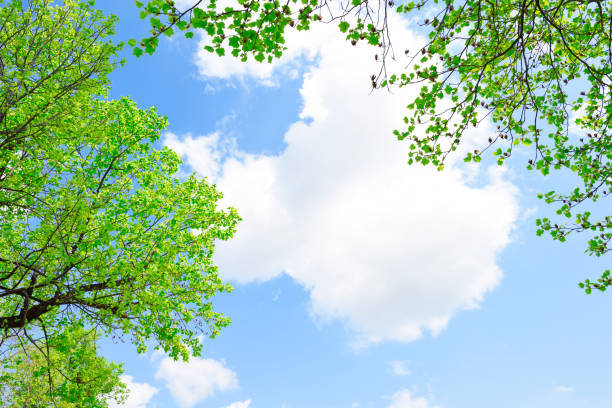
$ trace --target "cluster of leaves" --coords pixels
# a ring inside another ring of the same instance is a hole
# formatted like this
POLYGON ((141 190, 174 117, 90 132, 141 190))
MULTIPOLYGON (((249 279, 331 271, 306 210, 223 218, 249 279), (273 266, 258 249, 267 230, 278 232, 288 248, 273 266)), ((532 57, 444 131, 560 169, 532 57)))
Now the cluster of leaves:
POLYGON ((250 54, 258 61, 269 61, 282 55, 286 26, 294 27, 298 30, 308 29, 310 22, 318 20, 320 16, 315 12, 318 0, 291 0, 282 6, 278 0, 264 1, 238 0, 234 3, 220 4, 214 0, 209 2, 195 1, 193 5, 183 10, 177 8, 173 0, 152 0, 144 4, 139 1, 135 1, 142 19, 149 18, 151 26, 151 36, 140 41, 132 40, 128 42, 136 56, 140 56, 144 52, 153 53, 158 45, 159 35, 173 36, 175 28, 183 32, 188 39, 194 36, 194 29, 202 29, 210 39, 205 47, 210 52, 215 52, 222 57, 228 48, 233 56, 246 60, 250 54), (293 10, 296 4, 300 6, 297 15, 293 10))
MULTIPOLYGON (((458 2, 450 0, 441 3, 436 0, 432 3, 410 3, 397 7, 401 14, 428 7, 433 16, 422 23, 429 31, 429 42, 411 56, 411 69, 400 75, 391 75, 387 83, 403 86, 420 82, 420 93, 408 106, 412 113, 404 119, 407 128, 395 132, 398 138, 409 140, 411 150, 409 162, 436 166, 441 170, 448 154, 456 150, 466 130, 490 117, 497 130, 481 148, 467 154, 465 161, 479 162, 484 152, 490 149, 501 166, 517 146, 529 146, 533 154, 526 167, 547 176, 552 170, 570 170, 582 180, 582 185, 567 192, 552 191, 538 196, 548 203, 558 205, 557 214, 572 221, 564 223, 545 218, 537 219, 538 235, 548 232, 552 238, 563 242, 571 232, 594 232, 586 252, 599 257, 610 250, 609 243, 612 236, 612 216, 592 221, 590 211, 577 212, 576 207, 586 201, 594 202, 609 194, 612 174, 612 136, 608 129, 612 116, 612 41, 610 4, 605 1, 523 0, 519 2, 470 0, 458 2), (582 138, 569 133, 572 122, 585 134, 582 138)), ((612 282, 607 271, 596 283, 588 281, 580 284, 589 294, 593 288, 604 291, 612 282)))
MULTIPOLYGON (((353 0, 343 8, 324 0, 289 0, 282 2, 275 0, 237 0, 229 2, 213 0, 208 1, 194 0, 191 5, 183 8, 178 7, 173 0, 150 0, 144 3, 137 0, 136 5, 140 10, 140 18, 149 20, 151 27, 150 36, 141 40, 132 39, 127 42, 133 49, 133 55, 140 56, 144 52, 152 54, 157 47, 160 35, 173 36, 176 30, 182 31, 187 38, 194 37, 194 29, 202 29, 206 39, 205 49, 222 57, 227 52, 245 62, 250 54, 257 62, 270 61, 280 57, 285 49, 285 34, 288 29, 294 29, 299 31, 308 30, 313 22, 329 22, 340 19, 340 27, 354 46, 360 39, 376 45, 387 39, 383 28, 378 28, 381 13, 374 12, 367 0, 353 0), (356 20, 352 25, 346 20, 354 16, 356 20)), ((376 2, 378 6, 383 5, 387 11, 387 2, 376 2)))
POLYGON ((10 408, 36 407, 77 408, 87 407, 96 408, 108 408, 110 400, 122 404, 127 396, 127 388, 120 380, 120 375, 123 371, 120 365, 108 362, 97 354, 95 330, 86 331, 83 327, 77 324, 72 324, 52 337, 28 344, 14 342, 0 361, 0 402, 3 407, 10 408))
POLYGON ((181 159, 169 149, 152 149, 167 121, 152 109, 142 110, 127 98, 115 101, 102 100, 108 89, 107 75, 115 66, 113 59, 117 49, 105 39, 112 34, 114 18, 106 18, 87 3, 65 0, 60 7, 50 0, 10 1, 0 3, 0 169, 0 327, 3 339, 34 329, 54 331, 77 319, 110 333, 130 335, 141 352, 150 340, 174 357, 201 352, 200 334, 216 335, 230 321, 212 308, 211 297, 230 288, 221 282, 212 259, 215 241, 230 238, 239 219, 234 209, 222 210, 216 205, 222 195, 206 181, 190 177, 182 182, 177 176, 181 159))

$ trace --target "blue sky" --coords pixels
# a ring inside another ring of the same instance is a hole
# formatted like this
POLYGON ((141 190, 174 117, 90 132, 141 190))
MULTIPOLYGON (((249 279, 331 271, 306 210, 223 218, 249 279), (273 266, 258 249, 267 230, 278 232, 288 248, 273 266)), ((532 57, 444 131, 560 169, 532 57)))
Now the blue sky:
MULTIPOLYGON (((579 280, 600 275, 607 261, 584 256, 584 236, 562 245, 535 235, 534 219, 551 211, 535 198, 536 194, 574 181, 565 174, 545 178, 523 170, 527 158, 519 153, 503 171, 485 162, 480 167, 464 166, 459 156, 441 173, 407 166, 406 144, 394 140, 391 130, 401 121, 412 90, 369 92, 369 71, 375 67, 372 49, 345 44, 332 26, 288 39, 291 49, 286 58, 272 66, 221 59, 199 52, 198 41, 177 38, 162 41, 155 55, 132 59, 112 75, 112 97, 129 96, 142 107, 155 106, 171 123, 160 142, 178 151, 185 160, 184 171, 208 177, 225 193, 225 204, 236 206, 244 219, 234 240, 219 246, 217 258, 221 274, 236 290, 218 297, 214 305, 233 319, 231 324, 216 340, 204 339, 204 356, 181 364, 154 353, 138 355, 130 343, 101 342, 103 355, 123 364, 132 395, 125 407, 296 408, 326 407, 421 408, 538 407, 612 407, 609 309, 612 305, 610 294, 586 296, 575 286, 579 280)), ((141 38, 147 27, 130 1, 104 0, 97 5, 119 16, 118 39, 141 38)), ((420 41, 408 23, 397 20, 396 50, 420 41)), ((467 142, 487 138, 492 129, 486 124, 473 132, 467 142)))

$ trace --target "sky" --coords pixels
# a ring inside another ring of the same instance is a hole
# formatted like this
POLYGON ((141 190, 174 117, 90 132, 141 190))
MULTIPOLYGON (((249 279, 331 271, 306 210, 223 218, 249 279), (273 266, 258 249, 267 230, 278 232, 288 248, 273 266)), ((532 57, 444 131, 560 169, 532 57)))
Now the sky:
MULTIPOLYGON (((111 97, 129 96, 143 109, 154 105, 170 122, 157 147, 168 146, 183 156, 182 173, 206 177, 224 193, 223 205, 236 207, 243 219, 233 240, 218 244, 215 257, 222 278, 234 286, 233 292, 216 297, 215 306, 233 321, 215 340, 203 339, 204 354, 187 362, 175 361, 156 351, 139 354, 131 343, 104 339, 99 346, 103 356, 124 364, 123 380, 131 391, 126 408, 349 408, 612 407, 609 309, 612 297, 597 293, 586 297, 576 282, 601 275, 607 261, 585 256, 585 237, 576 237, 563 244, 535 236, 535 219, 551 212, 535 195, 577 182, 566 174, 544 177, 524 169, 528 155, 520 152, 501 169, 485 159, 480 165, 464 165, 460 153, 451 158, 443 172, 407 165, 408 146, 391 135, 407 112, 404 108, 419 89, 372 90, 369 77, 377 68, 372 47, 350 47, 335 27, 322 25, 309 32, 288 36, 288 53, 274 64, 244 63, 202 52, 200 39, 164 38, 154 56, 128 57, 128 64, 112 73, 111 97)), ((117 39, 143 38, 148 28, 132 3, 122 0, 98 0, 97 6, 118 16, 117 39)), ((422 39, 413 22, 392 17, 394 49, 414 48, 422 39)), ((485 122, 466 137, 463 150, 488 137, 494 130, 485 122)), ((399 56, 393 68, 406 64, 399 56)))

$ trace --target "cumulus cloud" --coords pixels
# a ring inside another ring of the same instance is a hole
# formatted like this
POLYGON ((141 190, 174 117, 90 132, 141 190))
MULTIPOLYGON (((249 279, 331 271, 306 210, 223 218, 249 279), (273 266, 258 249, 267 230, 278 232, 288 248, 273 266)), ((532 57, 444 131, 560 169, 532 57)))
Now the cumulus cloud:
POLYGON ((393 395, 391 399, 391 404, 386 408, 439 408, 439 405, 432 405, 426 398, 413 396, 412 392, 408 390, 400 390, 393 395))
POLYGON ((185 135, 179 140, 178 136, 168 131, 165 135, 165 145, 171 148, 178 154, 184 157, 185 163, 190 166, 192 170, 202 175, 211 175, 216 174, 219 170, 219 163, 223 156, 225 150, 229 148, 228 143, 223 143, 219 137, 219 133, 214 133, 204 137, 199 137, 195 138, 190 135, 185 135), (197 156, 190 154, 190 152, 198 152, 197 156))
POLYGON ((404 361, 397 360, 390 363, 392 372, 396 375, 399 376, 403 376, 408 375, 411 373, 407 366, 406 362, 404 361))
MULTIPOLYGON (((421 337, 426 330, 436 336, 458 310, 476 308, 486 293, 494 288, 501 278, 502 272, 495 261, 508 242, 518 211, 515 188, 501 171, 482 167, 468 171, 459 163, 449 162, 443 172, 407 164, 408 143, 395 141, 391 130, 401 127, 406 105, 415 90, 369 93, 368 76, 377 69, 370 47, 349 47, 335 27, 324 27, 326 40, 318 45, 316 63, 305 72, 301 95, 303 100, 302 119, 292 124, 285 135, 286 149, 277 156, 252 154, 235 149, 218 156, 220 135, 179 137, 171 134, 166 139, 198 173, 214 180, 225 195, 225 203, 237 207, 243 219, 233 240, 219 243, 216 258, 224 278, 243 283, 268 280, 285 272, 310 291, 312 317, 322 321, 339 319, 356 331, 355 346, 363 346, 383 340, 410 341, 421 337)), ((395 37, 414 45, 421 41, 407 29, 396 26, 395 37)), ((471 139, 487 139, 493 130, 485 124, 472 132, 471 139)), ((317 44, 318 32, 302 38, 303 43, 317 44)))
POLYGON ((239 401, 232 403, 224 408, 249 408, 251 403, 251 399, 250 399, 243 401, 239 401))
POLYGON ((155 378, 164 381, 167 387, 180 407, 185 408, 189 408, 209 397, 214 395, 218 391, 225 391, 237 388, 238 383, 236 374, 217 360, 192 357, 188 362, 182 361, 176 361, 167 357, 160 361, 158 368, 155 374, 155 378))
POLYGON ((127 387, 129 391, 129 395, 125 403, 118 405, 113 401, 109 401, 109 408, 146 408, 151 399, 160 391, 147 383, 141 383, 135 382, 133 377, 128 375, 121 375, 120 379, 127 387))

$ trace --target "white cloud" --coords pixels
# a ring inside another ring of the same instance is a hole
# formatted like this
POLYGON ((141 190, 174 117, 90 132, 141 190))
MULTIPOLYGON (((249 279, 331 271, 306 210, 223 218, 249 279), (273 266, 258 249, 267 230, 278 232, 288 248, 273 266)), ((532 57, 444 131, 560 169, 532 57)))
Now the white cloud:
POLYGON ((250 399, 243 401, 239 401, 232 403, 226 407, 224 408, 249 408, 251 403, 251 399, 250 399))
POLYGON ((178 137, 170 132, 165 133, 165 145, 169 147, 182 156, 186 158, 186 163, 196 172, 201 175, 209 175, 216 174, 219 170, 219 162, 223 155, 223 146, 219 141, 219 133, 214 133, 205 137, 194 138, 190 135, 186 135, 179 141, 178 137), (188 153, 195 151, 199 152, 196 160, 188 153))
POLYGON ((161 361, 155 374, 155 378, 164 381, 167 387, 180 407, 184 408, 188 408, 192 407, 199 402, 213 395, 217 391, 225 391, 237 388, 238 383, 236 374, 220 362, 213 359, 204 359, 193 357, 187 362, 181 361, 176 361, 167 357, 161 361))
POLYGON ((412 372, 407 368, 406 362, 397 360, 395 361, 390 362, 392 372, 396 375, 399 376, 403 376, 408 375, 412 372))
POLYGON ((142 383, 134 382, 133 376, 125 375, 121 375, 120 379, 127 387, 129 391, 129 395, 125 403, 118 405, 113 400, 109 401, 109 408, 146 408, 151 399, 160 391, 147 383, 142 383))
POLYGON ((577 111, 571 111, 569 121, 569 126, 568 128, 569 132, 568 136, 569 136, 571 142, 576 143, 581 143, 579 138, 586 138, 589 132, 587 130, 576 123, 576 119, 584 119, 588 123, 587 113, 586 108, 582 107, 577 111))
POLYGON ((569 386, 557 385, 559 386, 555 386, 554 389, 556 392, 563 393, 569 393, 574 391, 575 390, 571 387, 569 386))
POLYGON ((431 404, 428 400, 423 397, 417 397, 412 395, 411 391, 405 389, 397 392, 393 395, 391 399, 391 404, 386 408, 439 408, 439 406, 431 404))
MULTIPOLYGON (((395 141, 391 130, 401 127, 406 105, 416 90, 369 93, 367 76, 377 70, 371 48, 349 46, 334 27, 324 27, 326 42, 317 49, 318 61, 305 75, 301 93, 303 100, 302 121, 294 122, 285 134, 286 150, 277 156, 255 155, 233 149, 225 160, 216 155, 218 136, 179 138, 171 134, 166 141, 183 154, 186 160, 203 175, 210 176, 224 193, 226 204, 236 206, 243 219, 233 240, 219 243, 216 258, 224 278, 243 283, 267 280, 286 272, 310 292, 312 316, 321 321, 339 319, 356 331, 356 347, 384 340, 410 341, 421 337, 425 330, 437 335, 457 311, 477 307, 486 293, 494 288, 501 278, 502 272, 496 263, 498 255, 509 242, 512 229, 518 216, 517 191, 500 170, 475 169, 483 183, 474 186, 472 174, 451 161, 443 172, 407 164, 408 143, 395 141)), ((492 129, 485 125, 473 131, 471 138, 487 139, 492 129)), ((405 28, 394 36, 414 45, 418 40, 405 28)), ((310 45, 310 37, 306 34, 301 40, 310 45)))

